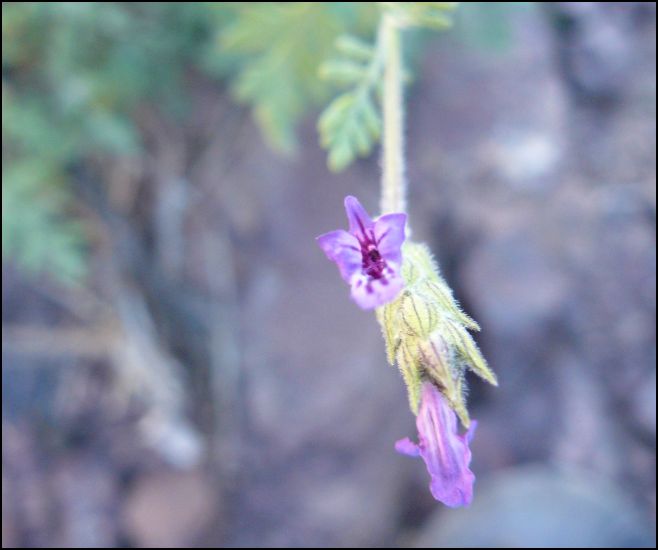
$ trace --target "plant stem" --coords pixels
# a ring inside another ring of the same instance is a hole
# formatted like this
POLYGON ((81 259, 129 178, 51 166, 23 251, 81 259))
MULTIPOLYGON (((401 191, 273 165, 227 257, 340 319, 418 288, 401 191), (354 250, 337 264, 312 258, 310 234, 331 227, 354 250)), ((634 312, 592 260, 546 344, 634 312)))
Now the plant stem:
POLYGON ((400 29, 394 17, 389 14, 384 14, 380 25, 380 29, 384 54, 383 123, 382 168, 383 168, 381 206, 382 214, 393 212, 404 212, 406 208, 406 188, 404 160, 403 120, 402 73, 400 29))

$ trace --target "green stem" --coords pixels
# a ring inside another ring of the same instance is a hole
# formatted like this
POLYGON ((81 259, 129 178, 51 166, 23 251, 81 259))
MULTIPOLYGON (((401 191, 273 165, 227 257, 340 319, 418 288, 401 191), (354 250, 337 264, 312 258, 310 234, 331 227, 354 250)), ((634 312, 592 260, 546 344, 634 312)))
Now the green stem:
POLYGON ((406 208, 406 188, 404 158, 402 72, 400 29, 392 15, 384 13, 380 26, 381 37, 384 50, 383 124, 382 167, 383 168, 381 206, 382 214, 393 212, 404 212, 406 208))

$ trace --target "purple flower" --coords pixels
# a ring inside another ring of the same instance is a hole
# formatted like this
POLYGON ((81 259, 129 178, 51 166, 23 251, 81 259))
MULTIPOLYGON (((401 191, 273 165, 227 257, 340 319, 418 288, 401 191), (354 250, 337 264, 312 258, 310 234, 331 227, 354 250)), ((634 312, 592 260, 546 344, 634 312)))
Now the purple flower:
POLYGON ((402 454, 422 457, 431 476, 430 489, 435 499, 450 507, 457 507, 469 505, 472 499, 475 477, 469 468, 471 453, 468 445, 472 438, 477 423, 473 420, 466 434, 459 435, 456 414, 450 407, 447 400, 431 382, 423 382, 420 408, 416 423, 419 434, 419 443, 415 444, 407 438, 398 441, 395 445, 396 450, 402 454))
POLYGON ((352 196, 347 196, 344 201, 349 223, 349 231, 336 230, 317 237, 318 243, 328 258, 337 264, 342 278, 350 285, 352 298, 362 309, 373 309, 392 301, 405 285, 400 273, 402 261, 401 246, 405 238, 406 213, 394 213, 383 215, 373 221, 358 200, 352 196))

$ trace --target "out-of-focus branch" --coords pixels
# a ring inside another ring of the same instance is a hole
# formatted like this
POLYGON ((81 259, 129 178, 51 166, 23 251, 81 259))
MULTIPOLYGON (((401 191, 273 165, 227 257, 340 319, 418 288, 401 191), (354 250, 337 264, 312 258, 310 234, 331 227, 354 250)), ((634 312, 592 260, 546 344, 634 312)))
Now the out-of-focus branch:
POLYGON ((10 325, 2 325, 2 342, 3 350, 12 353, 49 356, 56 356, 60 355, 81 357, 94 359, 107 357, 116 346, 119 339, 119 333, 116 325, 110 324, 93 327, 77 327, 65 328, 34 325, 10 325))

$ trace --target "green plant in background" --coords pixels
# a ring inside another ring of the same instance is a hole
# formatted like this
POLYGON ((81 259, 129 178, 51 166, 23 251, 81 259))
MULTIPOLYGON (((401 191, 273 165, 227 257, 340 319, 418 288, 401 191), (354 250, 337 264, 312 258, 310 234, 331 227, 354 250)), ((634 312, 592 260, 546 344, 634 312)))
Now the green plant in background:
POLYGON ((2 3, 3 112, 2 117, 3 150, 2 215, 3 259, 11 258, 19 266, 31 272, 45 272, 62 281, 80 280, 85 272, 85 240, 80 224, 74 221, 71 186, 73 169, 98 156, 116 157, 139 154, 141 143, 133 118, 134 110, 143 102, 150 101, 173 113, 186 108, 182 84, 186 68, 205 54, 203 37, 211 35, 206 6, 197 4, 169 3, 162 4, 139 3, 2 3))
POLYGON ((48 271, 64 282, 78 282, 86 274, 86 263, 83 254, 85 242, 81 224, 65 215, 67 211, 69 199, 62 186, 52 180, 54 172, 38 163, 20 163, 3 171, 2 208, 2 237, 3 257, 15 258, 19 262, 21 267, 31 272, 48 271), (50 185, 41 184, 48 181, 50 185))

